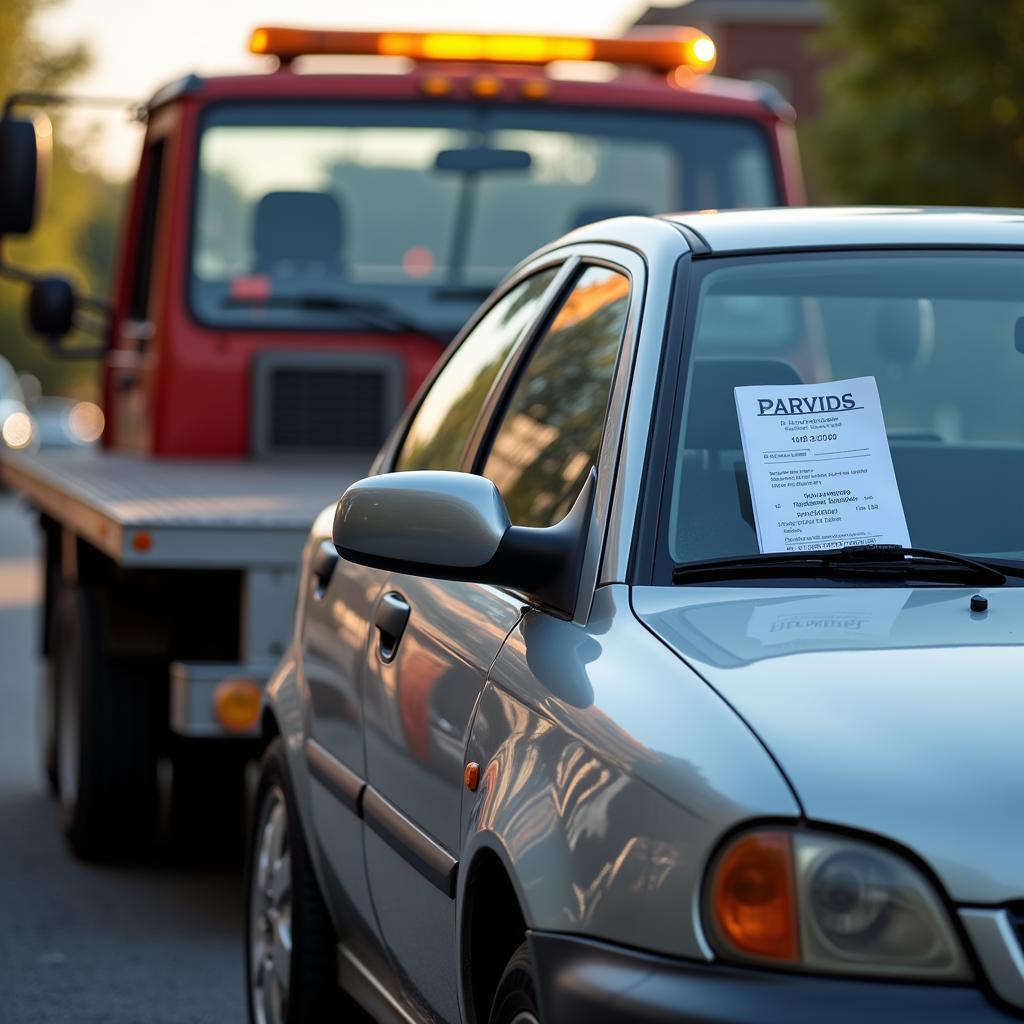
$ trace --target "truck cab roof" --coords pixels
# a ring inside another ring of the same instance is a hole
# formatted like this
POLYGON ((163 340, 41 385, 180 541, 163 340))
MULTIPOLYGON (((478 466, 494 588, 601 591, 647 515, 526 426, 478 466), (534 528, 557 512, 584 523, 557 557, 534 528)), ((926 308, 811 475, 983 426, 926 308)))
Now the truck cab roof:
POLYGON ((226 100, 355 98, 458 102, 529 103, 535 105, 575 105, 678 110, 688 112, 752 118, 769 122, 792 122, 796 116, 791 106, 768 84, 705 75, 678 80, 672 75, 625 67, 606 80, 592 80, 581 77, 554 77, 541 68, 510 64, 443 64, 415 63, 404 74, 385 69, 367 72, 364 60, 357 69, 328 72, 295 70, 290 64, 262 73, 203 76, 192 72, 158 89, 145 105, 149 114, 174 101, 191 98, 204 103, 226 100), (477 83, 486 80, 486 95, 477 83))

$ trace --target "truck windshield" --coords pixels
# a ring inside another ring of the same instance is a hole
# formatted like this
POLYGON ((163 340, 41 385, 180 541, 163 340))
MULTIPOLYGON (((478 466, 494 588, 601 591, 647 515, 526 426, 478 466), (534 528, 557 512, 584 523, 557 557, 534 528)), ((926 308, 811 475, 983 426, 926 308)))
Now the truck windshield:
MULTIPOLYGON (((692 351, 681 418, 673 432, 676 446, 662 550, 674 564, 754 554, 759 546, 733 388, 756 385, 776 395, 803 384, 819 386, 808 393, 825 396, 841 391, 833 383, 872 377, 877 387, 888 445, 911 545, 983 558, 1023 559, 1024 545, 1020 511, 1024 496, 1024 418, 1019 397, 1024 389, 1024 261, 1018 253, 880 251, 702 259, 694 262, 692 351)), ((777 442, 775 491, 758 506, 766 522, 810 548, 829 547, 829 525, 848 500, 857 508, 872 455, 851 440, 853 427, 839 415, 831 417, 834 427, 819 427, 791 405, 780 411, 770 406, 759 414, 782 417, 764 427, 777 442), (803 500, 789 502, 793 488, 803 500)), ((835 399, 818 398, 823 408, 851 407, 835 399)))
POLYGON ((575 226, 610 216, 688 208, 773 205, 779 200, 766 132, 754 122, 705 116, 509 106, 294 104, 220 105, 208 111, 201 134, 189 301, 198 319, 215 326, 333 328, 388 323, 386 312, 436 331, 454 331, 511 266, 535 249, 575 226))

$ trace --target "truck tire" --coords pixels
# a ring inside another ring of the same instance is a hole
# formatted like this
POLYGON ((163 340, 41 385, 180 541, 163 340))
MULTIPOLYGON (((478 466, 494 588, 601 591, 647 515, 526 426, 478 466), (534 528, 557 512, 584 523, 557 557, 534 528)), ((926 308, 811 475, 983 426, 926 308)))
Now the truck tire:
POLYGON ((488 1020, 488 1024, 539 1024, 540 1020, 533 969, 528 945, 525 941, 512 956, 506 966, 499 984, 488 1020))
POLYGON ((42 689, 38 717, 44 776, 49 795, 55 797, 59 796, 59 771, 57 750, 56 701, 56 678, 55 658, 49 655, 45 660, 43 668, 42 689))
POLYGON ((313 872, 280 739, 270 743, 262 761, 246 867, 246 979, 250 1024, 319 1024, 326 1021, 353 1023, 369 1020, 362 1011, 337 985, 337 938, 313 872))
POLYGON ((241 866, 245 847, 245 775, 250 753, 245 746, 222 740, 179 739, 172 750, 173 777, 171 793, 170 838, 175 859, 228 862, 241 866))
POLYGON ((75 855, 84 860, 110 861, 138 855, 147 849, 152 839, 157 807, 157 690, 149 668, 111 659, 105 650, 103 596, 100 590, 75 586, 62 588, 58 596, 55 629, 55 663, 57 762, 61 813, 65 834, 75 855))

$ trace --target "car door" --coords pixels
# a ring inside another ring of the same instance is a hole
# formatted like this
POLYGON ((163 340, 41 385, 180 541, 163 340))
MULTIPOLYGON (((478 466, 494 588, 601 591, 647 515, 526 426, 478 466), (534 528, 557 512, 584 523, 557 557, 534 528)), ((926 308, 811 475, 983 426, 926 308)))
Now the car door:
MULTIPOLYGON (((376 951, 383 948, 367 882, 359 793, 368 773, 363 726, 363 692, 365 665, 376 656, 381 634, 375 622, 383 609, 380 597, 385 574, 339 558, 331 538, 330 514, 323 515, 316 525, 318 542, 312 552, 301 621, 300 664, 311 711, 305 754, 311 769, 312 817, 327 879, 327 890, 338 915, 350 928, 341 936, 347 956, 376 977, 391 970, 376 951)), ((523 330, 535 319, 561 267, 557 261, 515 285, 476 324, 427 386, 402 451, 402 468, 457 468, 470 431, 493 381, 498 376, 523 330)))
MULTIPOLYGON (((455 885, 466 750, 473 711, 495 657, 526 608, 522 597, 491 586, 394 573, 382 581, 376 600, 378 630, 367 659, 364 703, 368 789, 364 803, 367 874, 382 933, 414 1000, 444 1020, 457 1021, 455 885)), ((477 449, 465 453, 463 468, 479 463, 502 491, 514 524, 552 526, 567 514, 596 461, 630 293, 629 276, 613 268, 581 265, 573 269, 554 312, 507 367, 488 404, 495 433, 477 431, 477 449)))

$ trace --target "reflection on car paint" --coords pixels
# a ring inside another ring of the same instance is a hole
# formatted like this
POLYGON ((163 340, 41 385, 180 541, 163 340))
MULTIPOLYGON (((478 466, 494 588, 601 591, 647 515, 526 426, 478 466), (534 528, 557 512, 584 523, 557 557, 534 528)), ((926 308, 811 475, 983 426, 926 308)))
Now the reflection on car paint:
POLYGON ((512 632, 492 670, 475 717, 467 757, 484 765, 478 793, 463 795, 463 828, 466 845, 498 843, 521 880, 529 918, 539 928, 562 930, 586 927, 587 932, 703 959, 708 949, 688 909, 708 845, 723 831, 749 816, 795 816, 799 811, 787 787, 757 741, 698 676, 679 674, 679 660, 632 616, 625 587, 606 587, 598 591, 591 620, 585 627, 530 611, 512 632), (638 917, 632 911, 640 894, 655 894, 654 911, 638 917))

